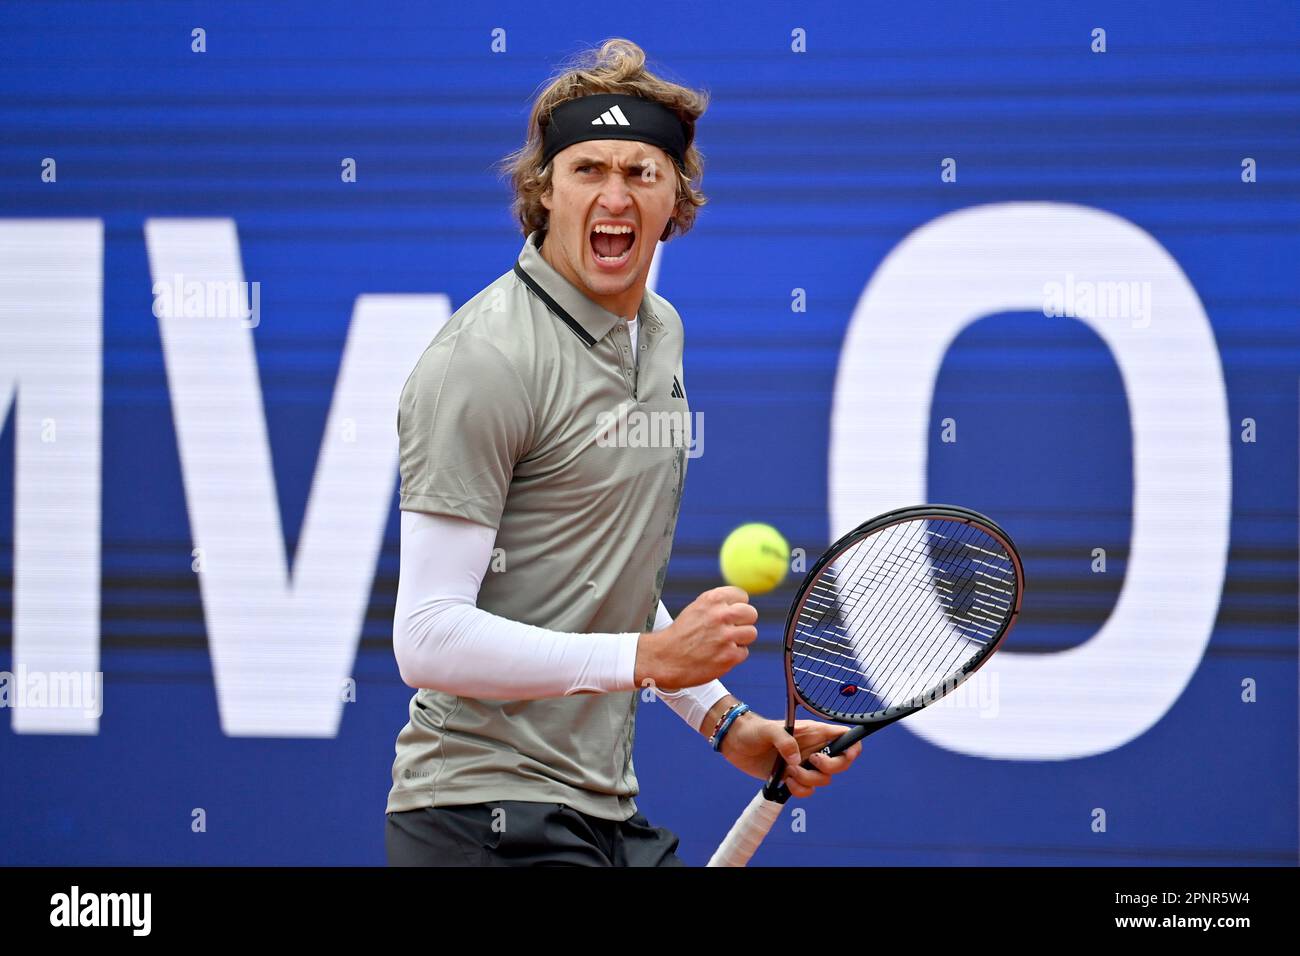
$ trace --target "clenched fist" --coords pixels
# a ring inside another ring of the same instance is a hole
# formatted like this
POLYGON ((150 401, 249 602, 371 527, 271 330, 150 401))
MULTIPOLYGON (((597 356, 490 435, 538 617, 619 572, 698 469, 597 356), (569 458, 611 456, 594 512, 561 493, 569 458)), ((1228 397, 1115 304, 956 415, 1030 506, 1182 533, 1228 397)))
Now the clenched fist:
POLYGON ((645 686, 648 680, 661 689, 671 690, 703 684, 722 676, 747 658, 749 645, 757 639, 757 610, 749 604, 747 592, 735 586, 723 586, 705 592, 683 610, 668 627, 661 631, 641 634, 638 644, 635 675, 637 686, 645 686))

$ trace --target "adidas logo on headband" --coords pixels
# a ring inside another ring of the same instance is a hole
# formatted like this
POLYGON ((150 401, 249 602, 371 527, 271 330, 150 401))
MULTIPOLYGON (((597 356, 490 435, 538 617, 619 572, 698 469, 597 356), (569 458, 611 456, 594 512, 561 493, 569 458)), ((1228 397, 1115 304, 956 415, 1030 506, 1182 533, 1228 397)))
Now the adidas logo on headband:
POLYGON ((616 125, 627 126, 631 125, 623 113, 620 107, 616 105, 607 110, 595 119, 591 120, 591 125, 616 125))

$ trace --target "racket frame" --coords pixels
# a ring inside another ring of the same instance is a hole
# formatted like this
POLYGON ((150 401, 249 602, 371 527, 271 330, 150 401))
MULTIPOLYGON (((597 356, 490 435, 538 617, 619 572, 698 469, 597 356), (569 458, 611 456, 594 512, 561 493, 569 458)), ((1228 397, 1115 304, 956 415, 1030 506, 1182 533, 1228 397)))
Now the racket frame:
MULTIPOLYGON (((1015 569, 1016 585, 1011 610, 998 632, 981 651, 955 676, 956 680, 946 692, 933 698, 945 696, 979 670, 1001 644, 1018 618, 1025 582, 1023 565, 1018 551, 1007 533, 989 517, 967 508, 946 503, 905 507, 879 515, 847 532, 826 550, 806 575, 790 607, 786 622, 783 653, 787 690, 786 732, 793 734, 798 704, 818 717, 849 725, 845 733, 818 752, 835 757, 861 739, 925 707, 931 690, 914 696, 908 704, 896 705, 880 713, 857 718, 825 712, 808 703, 800 693, 793 672, 795 624, 822 570, 856 542, 893 525, 919 519, 951 520, 975 526, 999 542, 1006 552, 1015 569)), ((763 793, 768 800, 784 804, 792 794, 782 780, 786 766, 784 759, 778 757, 763 793)), ((810 761, 804 761, 804 768, 814 769, 810 761)))

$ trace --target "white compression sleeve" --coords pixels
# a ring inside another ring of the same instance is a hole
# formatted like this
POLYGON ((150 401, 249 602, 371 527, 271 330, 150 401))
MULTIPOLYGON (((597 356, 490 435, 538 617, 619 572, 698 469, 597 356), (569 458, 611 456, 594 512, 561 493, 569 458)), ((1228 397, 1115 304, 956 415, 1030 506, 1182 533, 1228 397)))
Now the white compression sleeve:
MULTIPOLYGON (((666 702, 674 712, 694 730, 698 730, 710 708, 729 693, 722 683, 716 679, 708 683, 671 692, 655 688, 656 695, 666 702)), ((653 631, 659 631, 670 625, 673 619, 661 601, 658 606, 653 631)))
POLYGON ((539 699, 583 693, 633 690, 638 633, 586 634, 558 632, 507 619, 476 607, 477 596, 495 544, 496 530, 459 517, 402 511, 400 565, 392 644, 402 678, 409 686, 438 689, 458 696, 507 700, 539 699))

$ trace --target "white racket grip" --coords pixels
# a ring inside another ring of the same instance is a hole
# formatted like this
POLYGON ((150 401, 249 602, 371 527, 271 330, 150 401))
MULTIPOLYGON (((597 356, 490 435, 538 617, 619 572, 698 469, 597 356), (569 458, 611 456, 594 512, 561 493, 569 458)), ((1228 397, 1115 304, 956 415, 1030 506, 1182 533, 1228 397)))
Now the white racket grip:
POLYGON ((783 804, 767 800, 761 789, 740 816, 707 864, 708 867, 744 867, 767 835, 781 812, 783 804))

